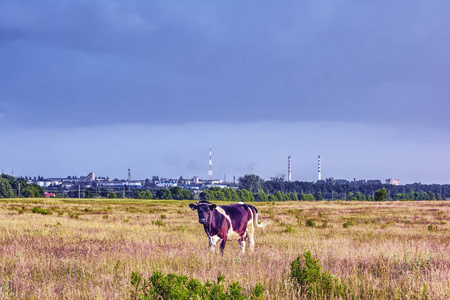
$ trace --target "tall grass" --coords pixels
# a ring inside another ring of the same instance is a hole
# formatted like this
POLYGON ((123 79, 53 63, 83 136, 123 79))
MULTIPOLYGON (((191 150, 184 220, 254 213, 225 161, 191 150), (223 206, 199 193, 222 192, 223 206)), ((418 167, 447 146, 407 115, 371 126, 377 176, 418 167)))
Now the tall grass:
POLYGON ((210 254, 206 236, 196 214, 189 209, 187 201, 157 201, 153 200, 127 201, 120 200, 10 199, 0 201, 0 299, 126 299, 131 297, 131 273, 136 272, 147 279, 156 271, 184 275, 204 282, 214 280, 221 274, 225 275, 226 286, 239 281, 245 294, 250 295, 257 284, 265 287, 264 297, 268 299, 307 299, 309 294, 299 292, 290 278, 291 263, 300 255, 308 251, 320 264, 323 272, 337 279, 345 288, 340 297, 350 299, 445 299, 450 297, 450 203, 437 201, 369 203, 365 202, 300 202, 254 203, 260 212, 259 221, 273 220, 264 232, 257 229, 255 253, 240 255, 238 242, 227 241, 224 255, 210 254), (32 212, 35 207, 52 213, 47 215, 32 212))

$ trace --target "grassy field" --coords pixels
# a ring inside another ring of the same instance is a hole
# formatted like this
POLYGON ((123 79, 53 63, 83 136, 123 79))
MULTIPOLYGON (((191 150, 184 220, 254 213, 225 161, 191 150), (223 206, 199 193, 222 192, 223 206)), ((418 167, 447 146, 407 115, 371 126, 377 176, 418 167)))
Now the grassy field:
POLYGON ((184 274, 202 281, 215 280, 220 273, 224 275, 226 282, 239 281, 246 292, 259 283, 265 287, 264 297, 268 299, 298 299, 303 297, 295 291, 289 278, 291 261, 308 250, 319 261, 323 269, 335 276, 351 291, 345 298, 363 299, 450 299, 450 202, 429 201, 425 202, 299 202, 253 203, 260 212, 259 221, 272 220, 264 232, 257 228, 255 253, 240 255, 238 242, 232 240, 227 243, 224 256, 210 253, 206 236, 195 212, 190 210, 187 201, 164 201, 152 200, 130 201, 117 200, 17 199, 0 199, 0 299, 128 299, 131 291, 130 278, 134 270, 146 278, 156 270, 166 273, 184 274))

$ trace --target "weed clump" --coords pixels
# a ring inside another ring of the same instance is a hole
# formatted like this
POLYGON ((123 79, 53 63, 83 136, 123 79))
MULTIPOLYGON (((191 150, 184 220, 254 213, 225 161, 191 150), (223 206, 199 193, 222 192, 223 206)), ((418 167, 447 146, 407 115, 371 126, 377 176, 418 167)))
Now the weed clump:
POLYGON ((438 227, 437 229, 437 225, 429 224, 427 228, 428 228, 428 231, 437 231, 438 227))
POLYGON ((291 225, 287 225, 285 229, 284 228, 283 232, 288 233, 292 233, 293 231, 293 226, 291 225))
POLYGON ((344 293, 343 288, 338 279, 331 275, 327 271, 323 271, 317 259, 312 258, 310 251, 303 253, 303 256, 299 255, 291 264, 291 273, 290 277, 296 288, 301 294, 305 295, 309 298, 318 299, 332 299, 343 295, 344 293))
POLYGON ((316 225, 315 221, 312 219, 308 219, 307 221, 306 219, 305 225, 308 227, 315 227, 316 225))
POLYGON ((32 209, 32 213, 37 213, 45 215, 50 215, 53 213, 50 210, 44 209, 38 206, 37 206, 32 209))
POLYGON ((351 219, 347 220, 347 221, 343 223, 343 228, 347 228, 352 225, 354 225, 354 220, 352 219, 351 219))
POLYGON ((239 282, 234 282, 229 285, 227 290, 223 283, 225 279, 224 275, 219 274, 216 281, 211 282, 207 281, 204 285, 198 279, 192 278, 191 279, 184 275, 169 274, 165 275, 158 271, 154 271, 152 275, 147 280, 143 280, 138 273, 132 271, 131 280, 132 289, 131 294, 131 299, 136 300, 159 299, 248 299, 262 299, 264 289, 262 285, 257 284, 254 288, 250 296, 248 296, 242 293, 242 288, 239 282))
POLYGON ((154 225, 160 226, 164 226, 166 225, 163 221, 159 220, 154 221, 150 222, 154 225))

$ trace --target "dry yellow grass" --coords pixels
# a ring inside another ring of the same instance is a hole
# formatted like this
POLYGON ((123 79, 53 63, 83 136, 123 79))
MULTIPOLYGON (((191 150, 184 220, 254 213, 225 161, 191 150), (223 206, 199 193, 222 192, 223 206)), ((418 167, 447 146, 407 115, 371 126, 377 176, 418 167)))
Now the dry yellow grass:
POLYGON ((237 241, 228 241, 224 256, 210 254, 206 236, 195 212, 189 210, 187 201, 155 201, 36 199, 31 200, 3 199, 0 203, 0 299, 129 299, 131 272, 136 271, 145 277, 156 270, 187 275, 203 281, 215 279, 219 273, 224 274, 227 282, 239 281, 246 290, 260 282, 266 288, 265 297, 269 299, 293 299, 300 297, 290 287, 289 275, 290 263, 300 254, 310 251, 326 271, 340 279, 353 292, 349 297, 368 299, 445 299, 450 297, 450 202, 429 201, 425 202, 299 202, 253 203, 260 211, 260 221, 273 220, 265 232, 257 230, 255 254, 240 255, 237 241), (30 212, 36 205, 53 213, 46 215, 30 212))

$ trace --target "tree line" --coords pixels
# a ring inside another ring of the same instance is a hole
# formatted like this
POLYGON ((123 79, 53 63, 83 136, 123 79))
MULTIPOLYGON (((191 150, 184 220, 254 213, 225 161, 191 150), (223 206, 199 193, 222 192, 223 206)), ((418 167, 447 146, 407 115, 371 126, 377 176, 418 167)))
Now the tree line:
POLYGON ((17 178, 17 179, 12 176, 4 174, 0 174, 0 198, 9 198, 20 197, 33 198, 44 197, 45 192, 43 188, 35 184, 29 184, 22 178, 17 178))
MULTIPOLYGON (((352 182, 344 180, 337 180, 330 178, 315 182, 306 182, 300 181, 288 182, 278 176, 266 181, 254 174, 248 174, 239 178, 237 186, 224 188, 214 187, 209 188, 196 195, 188 190, 183 190, 177 186, 170 188, 163 188, 156 190, 139 190, 139 189, 114 192, 104 188, 88 188, 81 190, 71 190, 66 194, 56 192, 57 197, 84 198, 122 198, 191 200, 195 199, 206 200, 238 201, 248 202, 255 201, 259 202, 272 201, 300 201, 340 200, 380 201, 380 199, 391 200, 444 200, 450 197, 450 185, 443 185, 435 184, 427 185, 419 183, 395 186, 377 182, 373 183, 364 181, 352 182), (383 193, 381 199, 379 193, 383 193)), ((44 189, 36 184, 28 184, 25 179, 3 174, 0 177, 0 198, 12 198, 17 197, 20 190, 20 197, 44 197, 44 189)))
POLYGON ((351 200, 376 201, 375 196, 377 191, 386 190, 386 200, 444 200, 450 197, 450 184, 443 185, 435 184, 429 185, 418 183, 403 185, 395 185, 383 184, 380 182, 372 183, 364 181, 355 181, 337 180, 330 178, 315 182, 305 182, 301 181, 287 182, 281 177, 276 177, 269 180, 264 180, 257 175, 253 174, 247 174, 238 179, 238 189, 246 189, 252 193, 258 193, 262 189, 268 196, 279 192, 286 194, 296 193, 299 200, 351 200))

